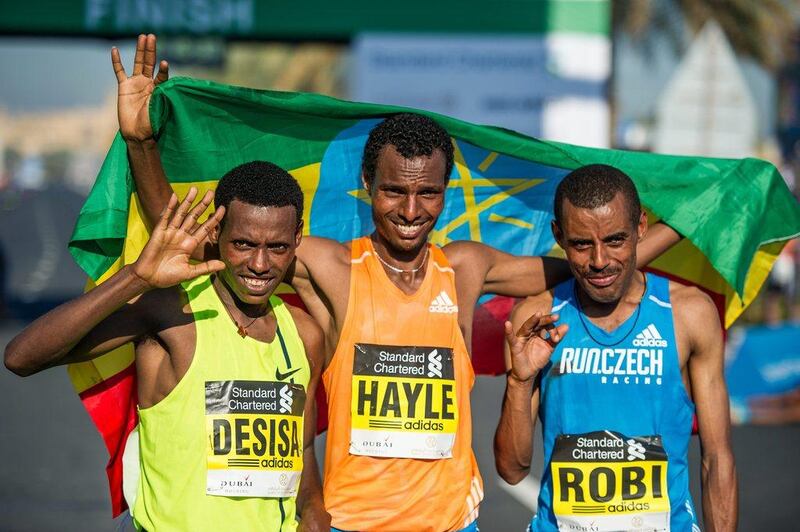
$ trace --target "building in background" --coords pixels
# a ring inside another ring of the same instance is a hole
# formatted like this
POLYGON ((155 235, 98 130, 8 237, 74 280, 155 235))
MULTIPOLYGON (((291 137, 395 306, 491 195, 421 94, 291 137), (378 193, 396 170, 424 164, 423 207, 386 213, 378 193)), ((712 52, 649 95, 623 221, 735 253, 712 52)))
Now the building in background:
POLYGON ((369 33, 359 35, 354 42, 351 95, 354 100, 400 105, 438 112, 476 123, 500 126, 540 138, 596 147, 609 147, 609 111, 606 89, 611 70, 610 5, 606 0, 579 3, 563 0, 548 1, 547 22, 523 35, 445 34, 369 33))
POLYGON ((657 101, 655 126, 653 134, 653 148, 655 152, 728 158, 738 158, 752 156, 756 153, 759 133, 757 111, 753 98, 728 40, 717 22, 709 21, 694 40, 657 101))

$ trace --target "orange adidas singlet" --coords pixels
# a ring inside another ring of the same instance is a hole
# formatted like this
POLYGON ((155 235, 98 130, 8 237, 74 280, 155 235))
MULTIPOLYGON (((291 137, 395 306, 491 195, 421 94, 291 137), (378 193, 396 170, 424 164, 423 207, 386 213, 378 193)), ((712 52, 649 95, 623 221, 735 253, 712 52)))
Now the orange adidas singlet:
POLYGON ((459 325, 454 273, 441 249, 431 245, 425 279, 415 294, 407 295, 391 282, 377 259, 370 238, 363 237, 352 242, 352 264, 347 315, 333 359, 322 376, 330 405, 324 479, 324 499, 334 527, 344 530, 459 530, 476 519, 483 494, 482 482, 471 446, 471 416, 469 395, 474 382, 472 366, 459 325))

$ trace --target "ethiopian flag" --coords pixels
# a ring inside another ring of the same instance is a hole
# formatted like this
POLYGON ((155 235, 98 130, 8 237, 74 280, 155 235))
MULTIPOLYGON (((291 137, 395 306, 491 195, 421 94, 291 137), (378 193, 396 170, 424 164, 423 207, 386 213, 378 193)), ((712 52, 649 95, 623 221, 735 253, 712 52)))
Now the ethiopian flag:
MULTIPOLYGON (((714 296, 727 328, 756 296, 783 244, 800 234, 800 208, 773 165, 757 159, 728 160, 593 149, 540 140, 495 127, 477 125, 419 110, 437 120, 453 137, 455 164, 447 190, 445 208, 430 239, 440 246, 454 240, 477 240, 514 254, 541 255, 558 253, 549 227, 556 185, 571 170, 590 163, 605 163, 622 169, 633 179, 652 220, 662 219, 687 238, 653 263, 651 268, 673 278, 695 284, 714 296)), ((372 232, 369 199, 360 184, 361 157, 370 129, 386 116, 409 109, 390 106, 347 102, 312 94, 272 92, 227 86, 205 81, 175 78, 156 87, 149 110, 165 171, 180 197, 193 185, 203 191, 214 188, 218 179, 234 166, 252 160, 268 160, 290 171, 305 192, 305 230, 310 234, 346 241, 372 232)), ((128 164, 125 144, 118 134, 76 223, 69 249, 91 279, 90 286, 105 280, 123 265, 136 259, 148 237, 128 164)), ((90 362, 71 365, 68 369, 73 384, 105 440, 111 457, 108 469, 115 515, 125 508, 121 492, 121 457, 128 433, 137 425, 132 348, 128 346, 90 362)), ((502 373, 502 323, 513 303, 508 298, 483 298, 476 314, 473 354, 477 373, 502 373)))

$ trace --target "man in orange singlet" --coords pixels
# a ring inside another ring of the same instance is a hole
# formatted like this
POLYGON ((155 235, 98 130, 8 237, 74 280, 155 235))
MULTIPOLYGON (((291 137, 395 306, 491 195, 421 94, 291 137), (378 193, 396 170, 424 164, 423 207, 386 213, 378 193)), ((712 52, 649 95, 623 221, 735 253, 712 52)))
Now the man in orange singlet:
MULTIPOLYGON (((444 207, 444 194, 453 165, 453 145, 448 133, 430 118, 403 113, 386 119, 371 131, 363 157, 362 181, 370 197, 375 231, 370 235, 345 243, 317 237, 305 237, 297 250, 294 268, 286 277, 325 333, 328 354, 323 379, 329 401, 329 421, 324 478, 324 501, 336 530, 474 530, 484 489, 471 446, 471 419, 469 395, 474 379, 469 353, 474 309, 480 296, 489 293, 518 297, 538 294, 571 276, 566 262, 550 258, 513 256, 481 243, 458 240, 440 248, 426 241, 444 207)), ((140 200, 147 217, 154 220, 171 192, 162 168, 146 110, 154 81, 142 74, 120 82, 118 106, 121 132, 128 145, 129 158, 140 200)), ((638 256, 644 264, 679 239, 670 228, 654 227, 638 256)), ((148 72, 153 73, 155 62, 155 36, 140 36, 137 51, 148 72)), ((162 63, 157 81, 166 79, 166 65, 162 63)))

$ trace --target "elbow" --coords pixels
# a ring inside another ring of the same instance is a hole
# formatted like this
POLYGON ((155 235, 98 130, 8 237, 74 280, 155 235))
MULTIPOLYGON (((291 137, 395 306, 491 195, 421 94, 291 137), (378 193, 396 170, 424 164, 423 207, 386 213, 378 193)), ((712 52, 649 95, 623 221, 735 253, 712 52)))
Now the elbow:
POLYGON ((5 348, 4 357, 4 363, 6 368, 13 373, 21 377, 26 377, 32 375, 37 372, 37 369, 32 367, 28 364, 26 364, 24 355, 20 353, 20 349, 17 348, 15 341, 12 340, 5 348))
POLYGON ((498 475, 507 483, 511 485, 515 485, 522 481, 529 473, 530 467, 513 466, 498 458, 495 460, 495 464, 498 475))

